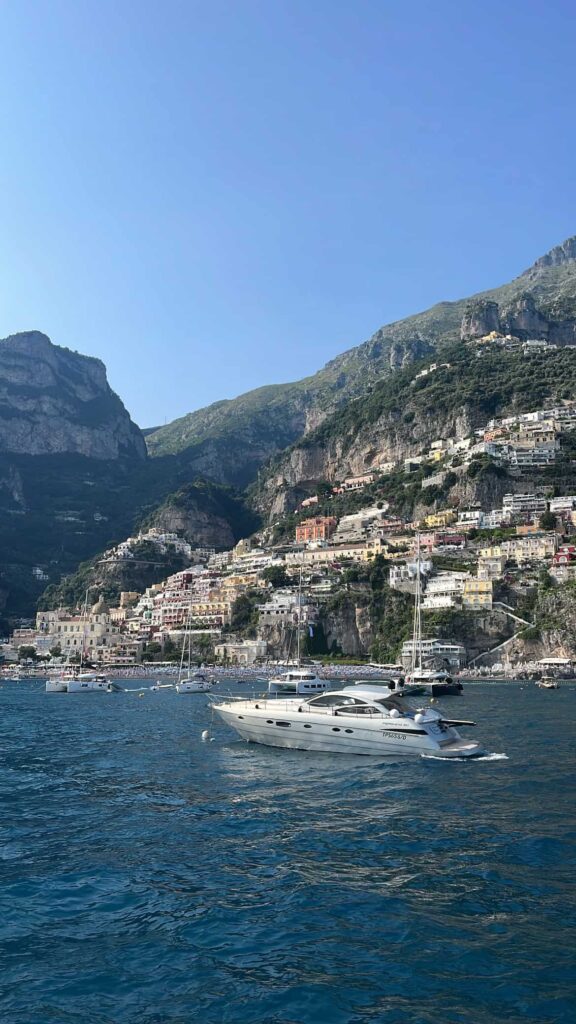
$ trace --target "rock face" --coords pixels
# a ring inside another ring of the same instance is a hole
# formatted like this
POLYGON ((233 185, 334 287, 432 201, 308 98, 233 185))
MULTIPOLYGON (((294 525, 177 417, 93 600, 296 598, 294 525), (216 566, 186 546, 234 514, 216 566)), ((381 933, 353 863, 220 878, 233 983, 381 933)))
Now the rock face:
POLYGON ((0 452, 30 455, 76 454, 91 458, 108 460, 122 457, 146 459, 146 447, 142 433, 131 420, 122 403, 108 385, 104 364, 98 359, 86 357, 54 345, 46 335, 35 331, 13 335, 0 341, 0 452))
POLYGON ((313 376, 290 384, 260 388, 231 401, 216 403, 148 433, 147 442, 151 455, 182 454, 189 470, 221 482, 243 487, 254 481, 263 462, 317 429, 321 423, 352 400, 369 395, 378 383, 416 361, 433 356, 438 348, 449 342, 478 337, 496 330, 526 338, 543 338, 559 346, 576 344, 576 238, 571 238, 539 259, 529 270, 504 286, 455 302, 442 302, 428 310, 382 327, 367 341, 338 355, 313 376))
POLYGON ((195 546, 229 549, 242 537, 254 532, 259 524, 258 518, 249 511, 240 496, 206 481, 198 481, 186 485, 168 497, 156 512, 148 519, 148 524, 168 532, 174 532, 195 546))
POLYGON ((576 260, 576 236, 572 236, 535 261, 535 263, 521 276, 530 277, 536 277, 539 271, 545 268, 561 266, 571 261, 576 260))
POLYGON ((542 339, 557 345, 567 345, 576 344, 576 318, 556 319, 544 313, 537 305, 534 296, 529 293, 525 293, 514 300, 510 305, 500 307, 496 301, 480 300, 469 303, 462 318, 461 331, 462 341, 481 337, 494 331, 515 336, 523 340, 532 339, 542 339))

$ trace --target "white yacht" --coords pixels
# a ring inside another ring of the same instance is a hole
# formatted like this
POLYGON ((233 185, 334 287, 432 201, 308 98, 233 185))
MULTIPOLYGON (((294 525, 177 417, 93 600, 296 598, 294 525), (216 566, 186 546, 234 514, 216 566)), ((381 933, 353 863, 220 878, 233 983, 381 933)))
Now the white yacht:
POLYGON ((122 692, 122 687, 110 680, 105 675, 89 672, 69 672, 47 680, 45 686, 46 692, 86 693, 103 692, 109 693, 114 692, 122 692))
POLYGON ((459 680, 455 680, 447 671, 443 669, 437 670, 432 668, 428 669, 420 667, 408 673, 406 677, 407 685, 419 685, 421 688, 421 692, 426 692, 432 697, 451 695, 457 695, 463 692, 463 685, 459 680))
POLYGON ((188 674, 184 677, 179 679, 175 686, 176 692, 180 694, 187 693, 193 693, 206 692, 212 689, 213 684, 203 672, 194 672, 188 674))
POLYGON ((294 668, 281 675, 271 678, 268 682, 268 693, 285 696, 294 695, 302 695, 319 693, 329 689, 330 685, 328 681, 317 677, 310 669, 302 668, 294 668))
POLYGON ((427 707, 415 709, 397 695, 379 696, 370 690, 355 686, 309 698, 299 698, 283 701, 278 698, 270 699, 226 701, 212 705, 220 717, 247 741, 291 749, 367 755, 402 754, 426 754, 443 758, 466 758, 486 753, 480 743, 462 738, 454 726, 475 724, 447 719, 441 712, 427 707))
POLYGON ((82 672, 68 681, 67 693, 121 692, 121 687, 107 678, 105 675, 94 673, 82 672))

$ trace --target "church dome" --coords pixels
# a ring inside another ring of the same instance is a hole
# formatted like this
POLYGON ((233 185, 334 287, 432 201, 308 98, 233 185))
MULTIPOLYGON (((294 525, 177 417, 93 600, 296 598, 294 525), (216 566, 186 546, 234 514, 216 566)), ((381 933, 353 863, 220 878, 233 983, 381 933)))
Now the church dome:
POLYGON ((98 601, 93 606, 91 610, 91 615, 100 615, 109 613, 109 608, 104 598, 104 594, 100 594, 98 601))

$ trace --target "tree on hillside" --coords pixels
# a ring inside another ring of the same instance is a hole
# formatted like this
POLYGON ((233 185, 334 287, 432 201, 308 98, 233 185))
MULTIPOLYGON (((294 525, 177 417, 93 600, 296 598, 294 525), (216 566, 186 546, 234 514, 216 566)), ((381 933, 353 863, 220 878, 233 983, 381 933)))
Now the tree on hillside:
POLYGON ((556 517, 551 511, 546 511, 541 515, 539 522, 540 528, 544 530, 554 530, 556 526, 556 517))
POLYGON ((37 653, 35 647, 30 645, 21 645, 18 650, 19 661, 25 661, 29 660, 36 661, 37 659, 37 653))
POLYGON ((265 581, 271 584, 273 588, 288 586, 289 580, 285 568, 279 565, 272 565, 263 570, 262 576, 265 581))

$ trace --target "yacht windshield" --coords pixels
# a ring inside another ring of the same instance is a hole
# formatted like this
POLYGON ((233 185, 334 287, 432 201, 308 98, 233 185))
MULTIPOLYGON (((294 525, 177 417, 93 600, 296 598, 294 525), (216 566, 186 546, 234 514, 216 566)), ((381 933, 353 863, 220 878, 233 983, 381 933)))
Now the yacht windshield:
POLYGON ((413 708, 404 700, 399 695, 392 695, 385 698, 375 700, 374 702, 383 706, 388 710, 396 709, 397 710, 404 714, 412 712, 413 708))
POLYGON ((307 702, 310 707, 349 706, 356 705, 365 704, 365 702, 353 697, 348 696, 341 693, 331 693, 313 698, 307 702))

